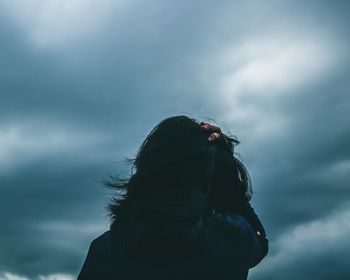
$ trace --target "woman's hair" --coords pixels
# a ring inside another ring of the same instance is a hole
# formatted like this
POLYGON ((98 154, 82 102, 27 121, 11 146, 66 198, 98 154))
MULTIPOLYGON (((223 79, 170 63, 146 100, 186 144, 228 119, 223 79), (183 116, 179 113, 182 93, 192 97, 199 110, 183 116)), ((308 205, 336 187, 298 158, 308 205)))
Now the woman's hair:
POLYGON ((149 254, 158 250, 173 250, 186 247, 194 242, 206 224, 207 219, 211 217, 214 211, 222 213, 238 213, 241 206, 251 199, 252 193, 250 179, 247 171, 243 164, 235 157, 234 148, 239 142, 235 137, 229 137, 222 133, 222 137, 213 142, 207 141, 211 131, 203 129, 195 119, 181 115, 164 119, 149 133, 139 149, 135 159, 128 160, 132 163, 132 170, 130 178, 124 179, 113 177, 106 181, 106 185, 116 189, 117 193, 108 206, 111 219, 111 224, 110 228, 112 233, 120 233, 124 236, 127 252, 138 255, 149 254))

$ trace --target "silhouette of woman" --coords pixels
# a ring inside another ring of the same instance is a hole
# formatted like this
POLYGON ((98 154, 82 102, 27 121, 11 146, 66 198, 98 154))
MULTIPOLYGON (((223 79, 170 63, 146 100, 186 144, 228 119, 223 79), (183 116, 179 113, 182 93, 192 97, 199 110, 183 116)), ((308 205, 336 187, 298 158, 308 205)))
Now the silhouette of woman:
POLYGON ((101 280, 119 279, 247 279, 249 269, 255 266, 268 254, 268 242, 264 228, 249 202, 252 195, 250 177, 244 165, 235 157, 234 148, 239 142, 236 138, 225 135, 219 127, 182 115, 168 118, 162 121, 151 131, 142 144, 135 159, 131 160, 134 173, 127 179, 112 178, 105 183, 118 191, 108 207, 111 217, 110 229, 92 241, 86 258, 77 280, 103 279, 101 280))

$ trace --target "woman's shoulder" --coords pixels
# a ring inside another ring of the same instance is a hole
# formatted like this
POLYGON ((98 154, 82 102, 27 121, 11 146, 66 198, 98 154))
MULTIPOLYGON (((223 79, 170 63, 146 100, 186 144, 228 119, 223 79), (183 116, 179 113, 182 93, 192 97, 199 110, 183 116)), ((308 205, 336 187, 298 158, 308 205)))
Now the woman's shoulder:
POLYGON ((92 243, 96 243, 97 244, 101 243, 110 242, 111 236, 111 231, 109 230, 107 230, 92 240, 92 243))
POLYGON ((103 245, 111 242, 111 234, 110 230, 108 230, 104 232, 103 233, 96 237, 91 241, 91 245, 94 246, 103 246, 103 245))
MULTIPOLYGON (((254 228, 250 221, 242 214, 232 214, 214 213, 215 219, 219 220, 223 223, 227 224, 227 228, 231 228, 231 232, 234 229, 240 233, 250 253, 250 267, 254 267, 256 265, 266 256, 268 249, 268 242, 267 238, 258 231, 254 229, 254 228)), ((264 233, 264 229, 258 229, 264 233)))
POLYGON ((105 258, 105 257, 111 250, 113 243, 111 232, 109 229, 93 239, 90 244, 89 252, 98 258, 105 258))

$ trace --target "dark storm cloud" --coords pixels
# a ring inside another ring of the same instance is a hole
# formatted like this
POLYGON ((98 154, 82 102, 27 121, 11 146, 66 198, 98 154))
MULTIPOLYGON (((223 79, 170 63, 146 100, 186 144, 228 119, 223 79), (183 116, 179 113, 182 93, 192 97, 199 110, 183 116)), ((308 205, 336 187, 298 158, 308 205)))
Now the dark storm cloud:
POLYGON ((266 142, 259 143, 264 163, 271 167, 279 165, 267 173, 265 169, 257 173, 266 173, 260 175, 269 192, 264 194, 263 202, 270 211, 275 223, 279 221, 279 229, 286 224, 285 217, 288 217, 289 222, 300 222, 304 219, 316 218, 327 213, 331 209, 346 202, 350 194, 345 182, 349 179, 348 167, 350 150, 347 144, 349 137, 348 123, 346 117, 349 104, 346 95, 350 85, 347 78, 347 69, 340 67, 341 72, 330 81, 323 82, 299 93, 297 97, 286 97, 287 104, 280 104, 279 110, 285 113, 292 119, 292 123, 286 126, 283 134, 278 143, 274 142, 270 143, 266 142), (275 211, 274 207, 279 207, 280 211, 275 211), (276 201, 274 197, 278 197, 282 200, 276 201))
POLYGON ((72 23, 68 29, 59 29, 65 18, 53 17, 52 21, 40 22, 40 9, 36 9, 37 16, 29 16, 15 5, 5 1, 0 28, 1 53, 0 78, 1 101, 0 106, 0 187, 0 215, 3 225, 0 236, 0 271, 21 275, 34 279, 38 275, 64 273, 75 275, 79 269, 91 239, 107 228, 108 219, 104 207, 110 195, 101 186, 101 179, 117 171, 124 174, 128 171, 121 161, 123 157, 132 157, 151 128, 163 118, 175 114, 187 114, 196 117, 212 117, 241 140, 238 150, 251 173, 255 189, 253 205, 266 225, 271 243, 270 256, 251 272, 256 279, 299 279, 345 279, 349 266, 342 259, 350 259, 347 251, 350 247, 344 236, 350 232, 348 227, 342 227, 341 235, 334 235, 332 229, 341 226, 348 216, 349 147, 348 109, 350 104, 348 75, 349 68, 347 3, 342 2, 306 1, 297 5, 291 1, 223 1, 214 4, 210 1, 149 1, 141 3, 107 4, 113 12, 92 23, 86 20, 92 11, 82 9, 83 16, 72 23), (332 244, 323 250, 309 249, 320 247, 324 243, 332 244), (89 30, 78 29, 87 23, 89 30), (41 30, 44 22, 48 27, 41 30))
POLYGON ((110 166, 104 166, 99 162, 91 162, 84 164, 78 160, 71 159, 67 163, 67 157, 51 156, 16 170, 14 174, 1 176, 1 183, 2 195, 0 199, 2 211, 0 217, 5 226, 1 232, 0 240, 3 249, 0 255, 0 261, 4 270, 24 273, 29 276, 34 276, 38 274, 49 274, 56 271, 69 272, 79 266, 85 247, 83 242, 84 238, 88 239, 92 235, 96 234, 104 228, 108 221, 102 201, 95 197, 108 199, 108 191, 101 188, 101 182, 110 166), (106 223, 100 222, 105 219, 106 223))

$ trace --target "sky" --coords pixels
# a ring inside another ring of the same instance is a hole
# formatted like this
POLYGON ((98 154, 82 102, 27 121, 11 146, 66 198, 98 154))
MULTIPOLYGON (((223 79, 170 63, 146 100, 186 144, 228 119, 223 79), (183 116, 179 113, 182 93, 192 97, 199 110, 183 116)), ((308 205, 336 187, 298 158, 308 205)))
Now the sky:
POLYGON ((138 148, 151 129, 164 118, 176 115, 186 115, 219 125, 224 132, 236 135, 241 142, 236 149, 251 175, 254 193, 251 203, 265 226, 270 243, 269 255, 249 273, 249 279, 263 280, 348 279, 350 272, 350 150, 349 146, 350 70, 350 6, 347 1, 325 1, 251 0, 247 1, 129 0, 0 0, 0 249, 0 280, 74 280, 81 268, 91 241, 108 229, 109 219, 105 208, 112 194, 102 184, 109 175, 129 175, 130 169, 123 159, 135 156, 138 148))

